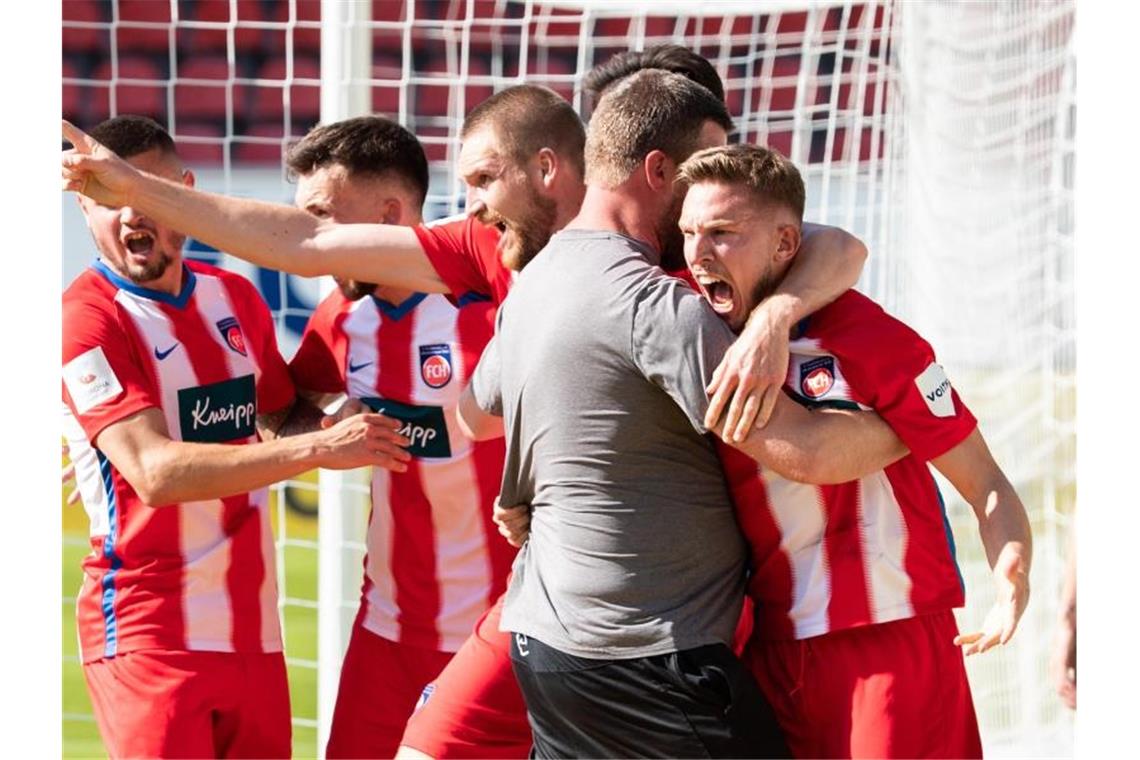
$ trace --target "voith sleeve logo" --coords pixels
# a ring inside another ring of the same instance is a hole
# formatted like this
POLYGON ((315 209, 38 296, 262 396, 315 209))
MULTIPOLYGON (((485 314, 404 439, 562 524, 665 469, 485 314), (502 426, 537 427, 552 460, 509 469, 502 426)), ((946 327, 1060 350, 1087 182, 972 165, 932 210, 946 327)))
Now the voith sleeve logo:
POLYGON ((952 386, 943 368, 938 363, 932 363, 916 378, 915 382, 926 404, 933 415, 942 418, 946 418, 956 416, 952 396, 952 386))

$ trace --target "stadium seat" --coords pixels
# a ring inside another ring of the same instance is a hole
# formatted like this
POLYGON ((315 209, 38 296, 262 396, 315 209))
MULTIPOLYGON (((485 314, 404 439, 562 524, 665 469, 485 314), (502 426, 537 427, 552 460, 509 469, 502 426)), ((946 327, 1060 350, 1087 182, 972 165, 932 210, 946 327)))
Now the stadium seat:
POLYGON ((244 135, 235 136, 233 158, 236 163, 271 164, 277 166, 282 163, 285 142, 281 122, 254 124, 244 135), (246 137, 257 138, 275 138, 270 142, 248 141, 246 137))
POLYGON ((391 22, 400 21, 406 19, 406 3, 402 0, 373 0, 372 5, 372 21, 391 22))
MULTIPOLYGON (((216 166, 222 164, 225 150, 223 127, 213 122, 184 122, 180 120, 173 135, 179 155, 186 164, 202 166, 216 166), (187 138, 209 138, 209 141, 198 142, 187 138)), ((184 116, 180 106, 179 115, 184 116)))
POLYGON ((62 50, 67 54, 84 54, 95 53, 109 48, 110 34, 109 27, 110 17, 104 11, 109 10, 109 4, 105 5, 95 0, 63 0, 62 5, 62 50), (107 24, 106 28, 72 26, 68 22, 79 22, 85 24, 93 24, 98 23, 107 24))
POLYGON ((68 82, 69 79, 76 79, 80 77, 80 71, 76 64, 68 57, 64 57, 62 63, 62 110, 64 118, 74 123, 84 124, 84 114, 83 99, 81 93, 81 88, 78 83, 68 82))
MULTIPOLYGON (((320 54, 320 32, 319 23, 321 19, 320 6, 322 0, 295 0, 296 6, 296 21, 301 22, 310 22, 313 26, 294 26, 291 31, 295 53, 320 54)), ((275 9, 270 20, 281 23, 290 21, 290 3, 280 2, 275 4, 275 9)))
MULTIPOLYGON (((234 31, 235 50, 240 54, 260 50, 264 29, 248 27, 249 22, 261 22, 266 20, 262 0, 237 0, 237 25, 234 31)), ((197 54, 208 52, 226 53, 228 44, 228 33, 226 28, 191 28, 180 26, 178 34, 178 46, 181 51, 197 54)), ((203 22, 221 25, 230 23, 230 0, 194 0, 190 2, 183 0, 182 7, 184 11, 181 19, 190 22, 203 22)))
MULTIPOLYGON (((219 56, 191 58, 185 65, 179 66, 175 83, 175 97, 180 117, 195 120, 214 120, 223 123, 227 114, 227 89, 225 84, 230 78, 230 68, 226 58, 219 56), (211 83, 188 81, 185 80, 203 80, 211 83)), ((235 113, 239 110, 235 104, 235 113)))
POLYGON ((116 44, 120 55, 133 52, 169 55, 170 36, 168 30, 171 20, 170 4, 165 2, 154 2, 150 0, 118 0, 119 24, 115 31, 116 44))
MULTIPOLYGON (((245 104, 249 109, 250 118, 262 122, 283 118, 284 108, 281 86, 275 86, 267 82, 285 82, 287 74, 287 61, 283 58, 275 58, 267 61, 258 72, 256 78, 260 80, 266 80, 267 84, 241 86, 242 90, 251 90, 250 95, 244 95, 242 99, 252 96, 245 104)), ((320 116, 320 65, 318 59, 298 56, 293 61, 293 80, 307 80, 304 84, 291 84, 289 93, 292 118, 296 121, 315 122, 320 116)))

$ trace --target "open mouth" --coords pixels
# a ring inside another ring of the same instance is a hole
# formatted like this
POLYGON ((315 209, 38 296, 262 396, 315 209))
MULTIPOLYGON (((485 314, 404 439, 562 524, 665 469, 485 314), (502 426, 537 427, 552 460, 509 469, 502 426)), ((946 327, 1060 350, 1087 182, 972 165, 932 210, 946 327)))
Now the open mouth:
POLYGON ((735 295, 733 287, 723 279, 709 274, 696 275, 696 279, 704 295, 716 313, 721 314, 728 314, 733 310, 735 303, 735 295))
POLYGON ((155 237, 152 233, 140 230, 132 232, 123 239, 123 243, 127 250, 133 254, 143 256, 147 255, 153 251, 155 243, 155 237))

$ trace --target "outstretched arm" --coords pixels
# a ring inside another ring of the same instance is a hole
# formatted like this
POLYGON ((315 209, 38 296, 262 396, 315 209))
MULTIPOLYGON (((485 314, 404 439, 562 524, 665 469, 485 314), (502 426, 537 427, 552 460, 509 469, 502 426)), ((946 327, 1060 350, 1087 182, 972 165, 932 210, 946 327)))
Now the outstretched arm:
POLYGON ((984 652, 996 645, 1007 643, 1013 635, 1029 600, 1029 576, 1032 554, 1032 537, 1029 521, 1023 505, 1010 483, 995 461, 980 432, 976 428, 965 440, 932 462, 973 508, 978 519, 980 534, 996 585, 997 598, 980 631, 963 634, 955 638, 955 643, 964 646, 966 655, 984 652))
POLYGON ((752 425, 766 425, 781 393, 789 362, 789 334, 797 322, 835 299, 857 282, 868 254, 864 243, 839 228, 804 223, 801 248, 787 274, 775 292, 754 309, 745 327, 715 371, 708 390, 712 397, 706 417, 706 427, 713 427, 725 412, 724 424, 733 444, 743 441, 752 425))
POLYGON ((723 440, 787 479, 803 483, 830 484, 847 482, 880 470, 906 455, 907 448, 889 426, 874 412, 836 410, 810 411, 780 392, 770 422, 763 428, 752 428, 742 442, 730 441, 723 431, 723 425, 713 430, 723 440))
POLYGON ((313 468, 349 469, 369 464, 403 472, 410 457, 403 447, 409 442, 397 433, 398 422, 377 414, 359 415, 318 432, 239 446, 176 441, 170 438, 162 412, 151 407, 108 426, 98 435, 97 445, 134 488, 144 502, 152 506, 225 497, 250 491, 290 477, 313 468))
POLYGON ((141 172, 65 120, 62 135, 76 147, 62 154, 63 189, 78 192, 104 205, 114 207, 130 206, 155 221, 256 265, 304 276, 330 275, 424 292, 446 293, 449 289, 434 269, 411 227, 376 224, 339 224, 319 219, 295 207, 205 192, 141 172))

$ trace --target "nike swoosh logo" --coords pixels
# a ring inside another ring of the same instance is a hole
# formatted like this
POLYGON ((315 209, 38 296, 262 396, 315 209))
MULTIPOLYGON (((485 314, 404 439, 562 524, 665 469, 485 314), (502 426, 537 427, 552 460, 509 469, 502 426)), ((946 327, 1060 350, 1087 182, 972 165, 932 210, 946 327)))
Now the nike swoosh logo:
POLYGON ((371 361, 356 365, 354 365, 350 358, 348 368, 349 373, 353 373, 370 365, 374 363, 371 361))
POLYGON ((178 347, 179 343, 174 343, 171 347, 164 351, 160 351, 156 345, 154 348, 154 354, 157 360, 163 360, 172 352, 178 347))

